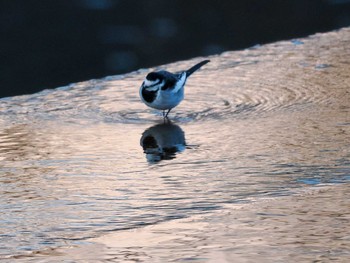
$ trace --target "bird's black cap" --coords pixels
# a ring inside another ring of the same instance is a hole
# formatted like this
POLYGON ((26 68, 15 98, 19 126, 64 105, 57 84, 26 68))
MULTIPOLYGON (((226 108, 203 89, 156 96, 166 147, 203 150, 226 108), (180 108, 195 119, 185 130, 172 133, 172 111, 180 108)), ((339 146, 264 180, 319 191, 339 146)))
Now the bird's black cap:
POLYGON ((152 72, 150 73, 146 76, 146 78, 147 80, 154 81, 158 79, 161 79, 161 75, 157 72, 152 72))

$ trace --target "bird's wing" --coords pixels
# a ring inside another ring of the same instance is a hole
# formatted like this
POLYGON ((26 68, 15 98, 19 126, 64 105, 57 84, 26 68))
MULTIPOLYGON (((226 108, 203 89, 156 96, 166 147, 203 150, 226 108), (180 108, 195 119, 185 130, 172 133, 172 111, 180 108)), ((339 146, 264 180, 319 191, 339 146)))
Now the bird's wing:
POLYGON ((163 75, 164 85, 162 86, 162 90, 170 90, 174 89, 175 86, 179 79, 178 76, 178 74, 173 74, 169 72, 165 71, 160 71, 159 73, 163 75))
POLYGON ((187 77, 186 72, 182 72, 177 75, 178 76, 177 81, 172 91, 173 93, 177 93, 185 84, 187 77))

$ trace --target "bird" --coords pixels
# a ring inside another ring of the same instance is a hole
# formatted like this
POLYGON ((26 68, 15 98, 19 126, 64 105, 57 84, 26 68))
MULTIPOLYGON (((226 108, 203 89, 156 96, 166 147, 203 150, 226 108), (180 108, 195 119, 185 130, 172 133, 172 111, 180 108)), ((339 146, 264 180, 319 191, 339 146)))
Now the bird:
POLYGON ((192 74, 210 61, 211 60, 203 60, 187 70, 176 73, 171 73, 164 70, 153 72, 148 73, 139 90, 139 94, 142 101, 144 103, 149 107, 159 110, 163 110, 163 116, 166 120, 170 111, 178 105, 184 98, 184 88, 187 78, 192 74))

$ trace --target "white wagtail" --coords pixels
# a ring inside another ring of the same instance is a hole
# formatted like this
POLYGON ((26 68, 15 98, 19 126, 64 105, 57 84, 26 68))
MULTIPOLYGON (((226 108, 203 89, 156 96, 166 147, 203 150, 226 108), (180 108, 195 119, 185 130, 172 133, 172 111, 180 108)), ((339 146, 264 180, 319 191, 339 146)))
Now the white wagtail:
POLYGON ((205 60, 184 71, 177 73, 172 73, 163 70, 149 73, 142 84, 139 91, 141 99, 146 105, 154 109, 163 110, 163 117, 167 118, 168 115, 172 108, 176 107, 184 98, 184 86, 188 77, 197 70, 210 61, 211 60, 205 60), (165 115, 165 110, 167 111, 165 115))

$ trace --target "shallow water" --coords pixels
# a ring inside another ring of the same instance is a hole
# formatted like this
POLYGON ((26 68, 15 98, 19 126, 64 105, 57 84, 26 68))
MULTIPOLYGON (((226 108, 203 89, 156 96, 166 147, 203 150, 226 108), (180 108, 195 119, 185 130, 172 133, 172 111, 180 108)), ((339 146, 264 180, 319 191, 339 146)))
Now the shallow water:
MULTIPOLYGON (((185 101, 170 113, 171 123, 163 123, 160 112, 148 108, 139 101, 138 90, 148 68, 131 74, 84 82, 32 95, 6 98, 0 100, 0 240, 0 259, 34 261, 39 260, 52 262, 65 256, 65 248, 89 248, 101 242, 105 236, 146 228, 150 226, 171 229, 171 223, 189 219, 189 223, 177 241, 186 243, 187 234, 197 228, 196 236, 208 236, 207 228, 196 225, 195 218, 200 217, 200 225, 214 215, 228 215, 232 205, 245 205, 270 198, 278 200, 300 194, 301 190, 332 184, 339 188, 349 184, 350 174, 350 61, 350 28, 335 32, 316 35, 305 39, 281 42, 237 52, 228 52, 210 58, 211 62, 190 77, 187 83, 185 101)), ((154 262, 195 260, 200 261, 214 260, 219 252, 221 263, 235 259, 253 263, 260 256, 247 249, 252 237, 246 237, 238 246, 234 241, 235 233, 228 231, 225 238, 221 230, 214 246, 203 249, 203 242, 193 238, 190 249, 191 253, 184 258, 186 247, 176 250, 178 243, 171 242, 162 247, 162 239, 176 236, 175 232, 162 230, 167 234, 158 236, 126 235, 122 242, 137 248, 130 259, 125 245, 110 246, 107 254, 86 258, 86 251, 76 257, 74 262, 84 259, 88 261, 150 261, 154 262), (228 252, 230 260, 222 256, 222 249, 230 247, 230 239, 236 253, 228 252), (151 239, 157 244, 146 256, 143 249, 151 239), (177 254, 172 255, 172 245, 177 254)), ((171 71, 185 69, 193 65, 197 60, 174 63, 165 67, 171 71)), ((232 228, 228 216, 220 216, 215 226, 232 228)), ((324 243, 333 227, 326 224, 329 229, 314 242, 324 243)), ((264 251, 271 249, 271 260, 276 256, 276 249, 267 242, 264 251)), ((251 222, 256 225, 262 219, 251 211, 251 222)), ((345 261, 349 255, 340 249, 337 258, 345 261)), ((344 242, 349 242, 350 227, 344 230, 344 242)), ((319 201, 323 203, 333 203, 332 195, 319 201)), ((314 250, 304 250, 311 258, 314 250)), ((344 205, 336 212, 343 214, 344 205)), ((293 261, 295 256, 282 259, 293 261)), ((278 219, 280 211, 273 211, 278 219)), ((290 244, 291 255, 295 248, 290 244)))

